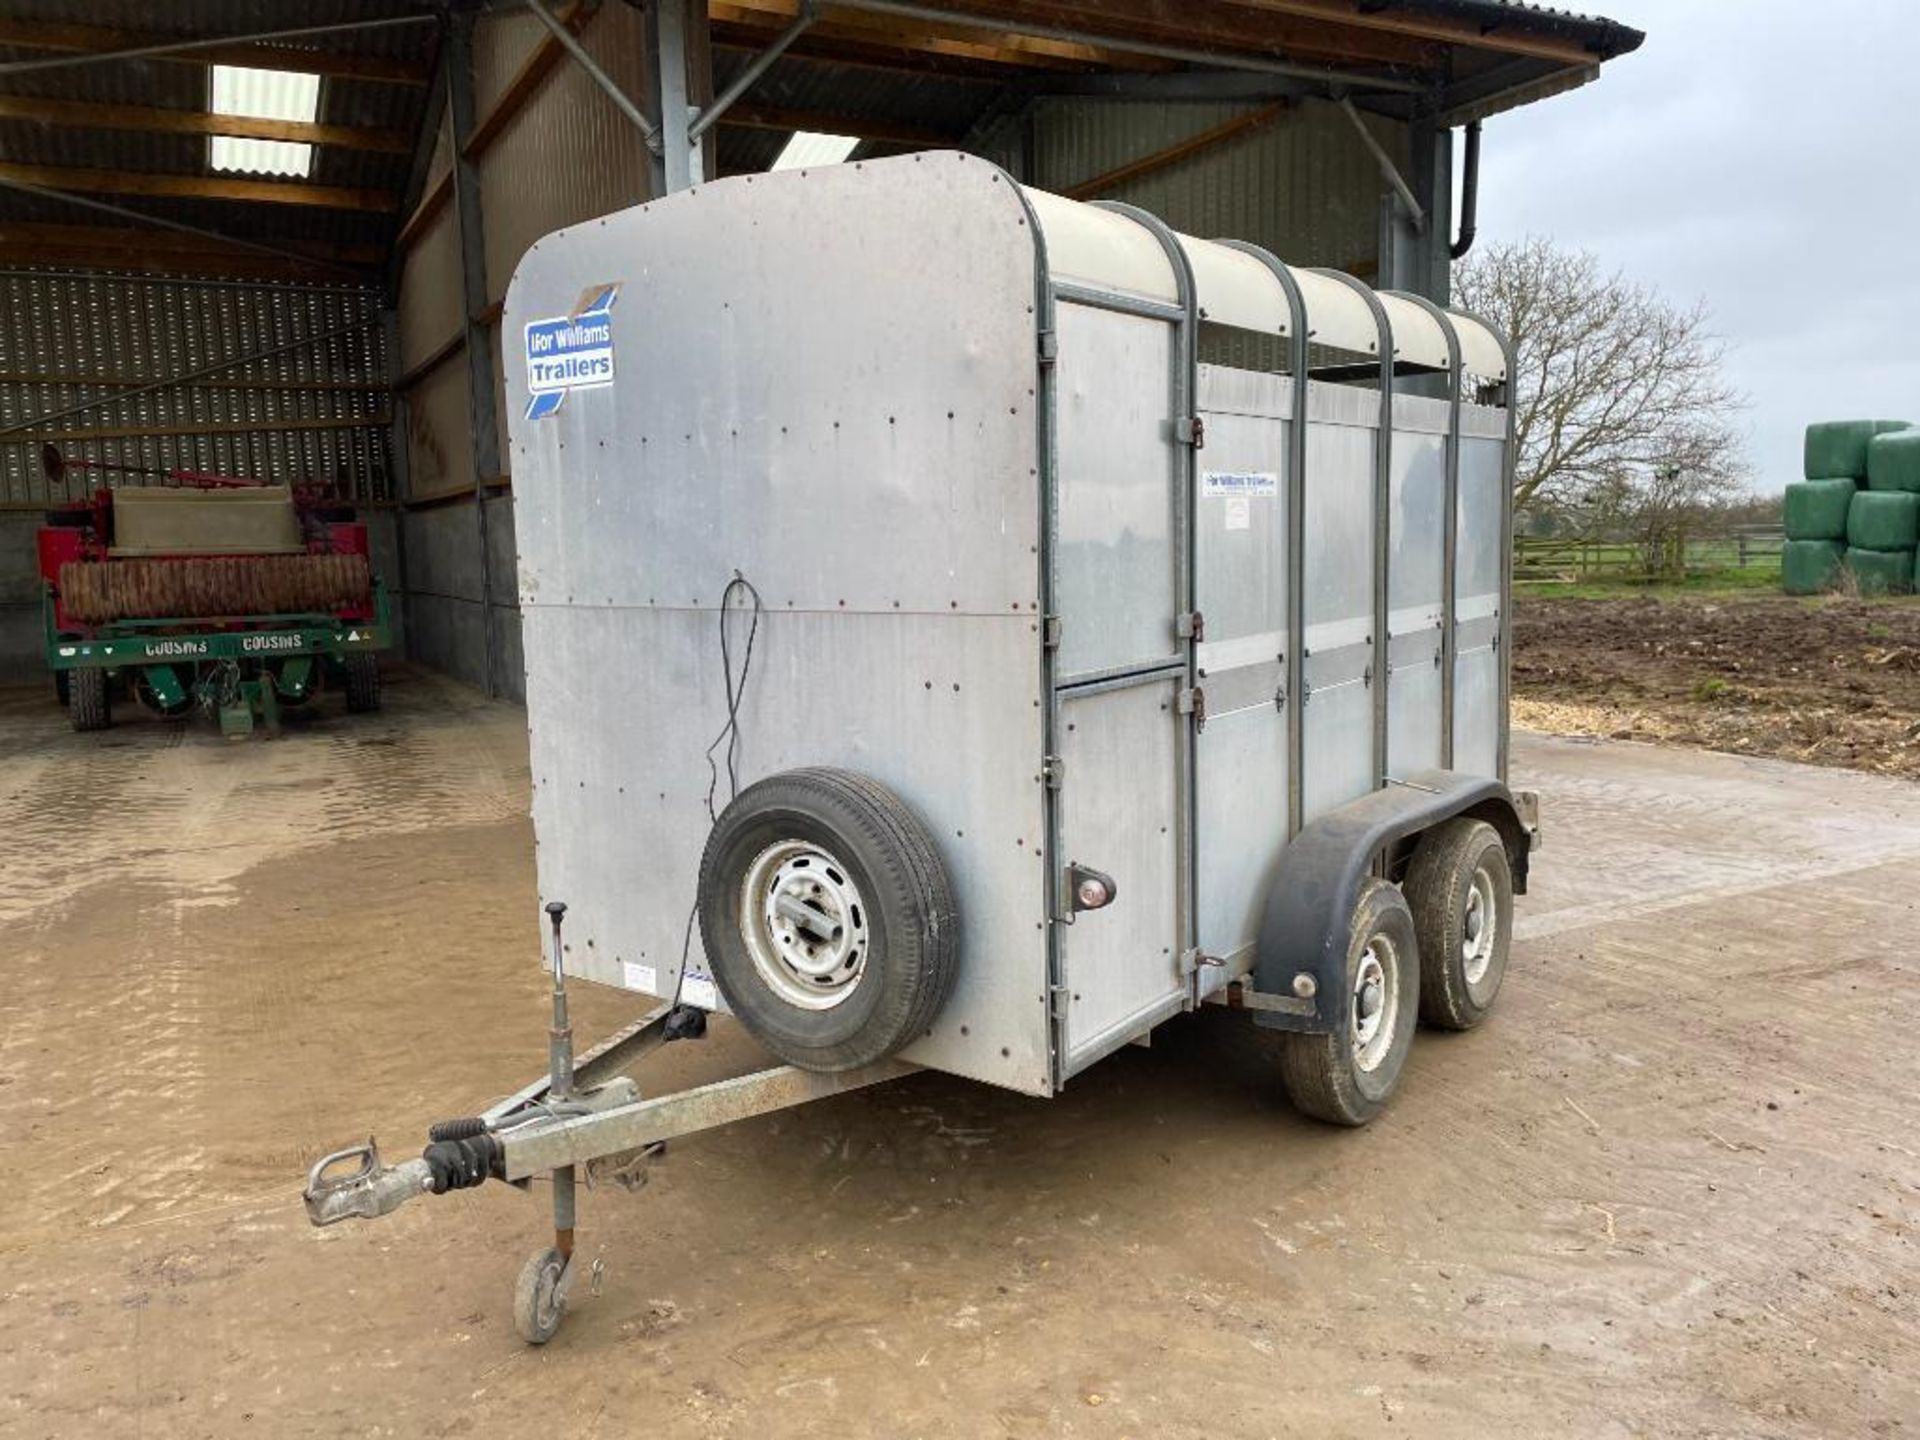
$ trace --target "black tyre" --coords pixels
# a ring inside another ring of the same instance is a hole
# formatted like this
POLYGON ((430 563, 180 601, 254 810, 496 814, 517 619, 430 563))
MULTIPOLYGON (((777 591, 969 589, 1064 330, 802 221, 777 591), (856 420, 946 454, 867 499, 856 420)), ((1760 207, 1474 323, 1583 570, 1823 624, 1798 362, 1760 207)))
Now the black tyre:
POLYGON ((111 707, 107 671, 97 668, 80 668, 68 671, 68 709, 72 729, 78 732, 106 730, 111 724, 111 707))
POLYGON ((1420 1017, 1431 1025, 1454 1030, 1470 1029, 1486 1018, 1501 986, 1509 955, 1513 918, 1513 883, 1509 858, 1498 830, 1484 822, 1460 817, 1436 827, 1421 838, 1405 879, 1405 892, 1415 920, 1421 962, 1420 1017))
POLYGON ((893 792, 869 778, 841 770, 814 768, 776 774, 747 788, 723 811, 704 849, 698 891, 698 917, 708 962, 729 1008, 763 1045, 789 1063, 817 1071, 847 1071, 885 1059, 927 1030, 952 989, 959 947, 959 922, 951 881, 924 825, 893 792))
POLYGON ((1413 917, 1400 890, 1384 880, 1365 880, 1354 909, 1343 990, 1343 1024, 1333 1034, 1285 1034, 1280 1064, 1287 1093, 1297 1109, 1318 1120, 1345 1126, 1364 1125, 1378 1114, 1396 1087, 1416 1029, 1420 982, 1418 944, 1413 917))
POLYGON ((345 680, 344 686, 347 710, 352 713, 364 713, 379 710, 381 703, 381 680, 376 656, 369 653, 358 653, 346 656, 342 662, 345 680))

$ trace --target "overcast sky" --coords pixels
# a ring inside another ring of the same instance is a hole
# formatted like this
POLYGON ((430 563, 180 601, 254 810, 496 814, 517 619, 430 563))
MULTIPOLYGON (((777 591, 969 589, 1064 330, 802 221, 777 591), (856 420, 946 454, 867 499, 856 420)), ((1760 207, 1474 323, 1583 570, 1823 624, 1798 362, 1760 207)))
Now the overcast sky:
POLYGON ((1799 475, 1803 426, 1820 418, 1920 418, 1920 2, 1898 0, 1614 0, 1561 0, 1647 31, 1643 47, 1606 65, 1597 83, 1489 120, 1484 131, 1480 219, 1481 241, 1544 234, 1685 303, 1704 298, 1729 346, 1730 379, 1751 401, 1743 419, 1754 488, 1774 492, 1799 475))

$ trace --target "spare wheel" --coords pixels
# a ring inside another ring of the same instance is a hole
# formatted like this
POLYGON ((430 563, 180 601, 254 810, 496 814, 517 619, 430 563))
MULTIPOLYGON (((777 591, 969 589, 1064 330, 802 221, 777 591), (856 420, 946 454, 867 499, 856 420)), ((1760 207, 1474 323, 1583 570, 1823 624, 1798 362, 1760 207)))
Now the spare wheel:
POLYGON ((723 811, 705 846, 699 878, 698 917, 708 963, 730 1010, 775 1056, 812 1071, 839 1071, 863 1067, 890 1056, 927 1031, 952 989, 959 947, 959 924, 951 880, 925 826, 893 791, 866 776, 838 769, 812 768, 777 773, 748 787, 723 811))

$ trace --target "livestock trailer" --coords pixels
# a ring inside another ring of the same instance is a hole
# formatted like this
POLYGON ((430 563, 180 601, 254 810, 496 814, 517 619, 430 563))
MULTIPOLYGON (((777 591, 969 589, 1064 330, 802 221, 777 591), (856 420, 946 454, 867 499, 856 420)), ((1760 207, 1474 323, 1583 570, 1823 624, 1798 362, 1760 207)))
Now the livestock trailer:
POLYGON ((325 1158, 307 1177, 314 1223, 381 1214, 416 1193, 554 1175, 556 1241, 523 1271, 515 1317, 530 1340, 553 1334, 570 1290, 575 1167, 629 1175, 664 1138, 926 1067, 1042 1097, 1171 1016, 1217 1002, 1281 1033, 1280 1072, 1297 1106, 1333 1123, 1363 1124, 1393 1091, 1419 1018, 1458 1029, 1478 1023, 1497 993, 1537 827, 1533 798, 1506 788, 1511 428, 1506 344, 1482 321, 1230 241, 1194 240, 1139 211, 1030 191, 979 158, 941 152, 709 184, 554 233, 526 254, 507 294, 506 355, 539 892, 552 918, 552 1072, 483 1114, 437 1126, 422 1158, 386 1168, 368 1143, 325 1158), (646 1100, 618 1069, 724 1008, 785 1064, 751 1077, 646 1100), (564 1009, 567 973, 654 998, 651 1014, 577 1062, 564 1009))

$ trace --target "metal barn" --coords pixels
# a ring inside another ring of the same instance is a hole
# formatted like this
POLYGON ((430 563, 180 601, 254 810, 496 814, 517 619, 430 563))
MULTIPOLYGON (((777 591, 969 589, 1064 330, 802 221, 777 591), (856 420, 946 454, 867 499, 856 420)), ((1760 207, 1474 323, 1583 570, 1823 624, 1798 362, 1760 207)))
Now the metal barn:
POLYGON ((712 178, 763 172, 799 137, 844 137, 828 150, 857 161, 939 147, 972 151, 1042 192, 1135 204, 1189 235, 1243 237, 1301 267, 1325 266, 1445 304, 1449 258, 1471 244, 1481 123, 1588 80, 1641 37, 1611 22, 1509 0, 1121 0, 1108 4, 767 0, 722 4, 572 0, 432 6, 387 0, 330 0, 291 16, 247 0, 208 0, 172 7, 17 0, 0 21, 0 678, 46 685, 45 621, 34 537, 49 506, 85 498, 87 464, 122 467, 116 485, 186 470, 324 488, 357 509, 393 605, 394 640, 411 659, 516 699, 524 690, 501 343, 504 289, 521 255, 544 233, 712 178), (54 475, 41 461, 47 443, 77 463, 54 475), (236 76, 255 91, 223 95, 236 76))

